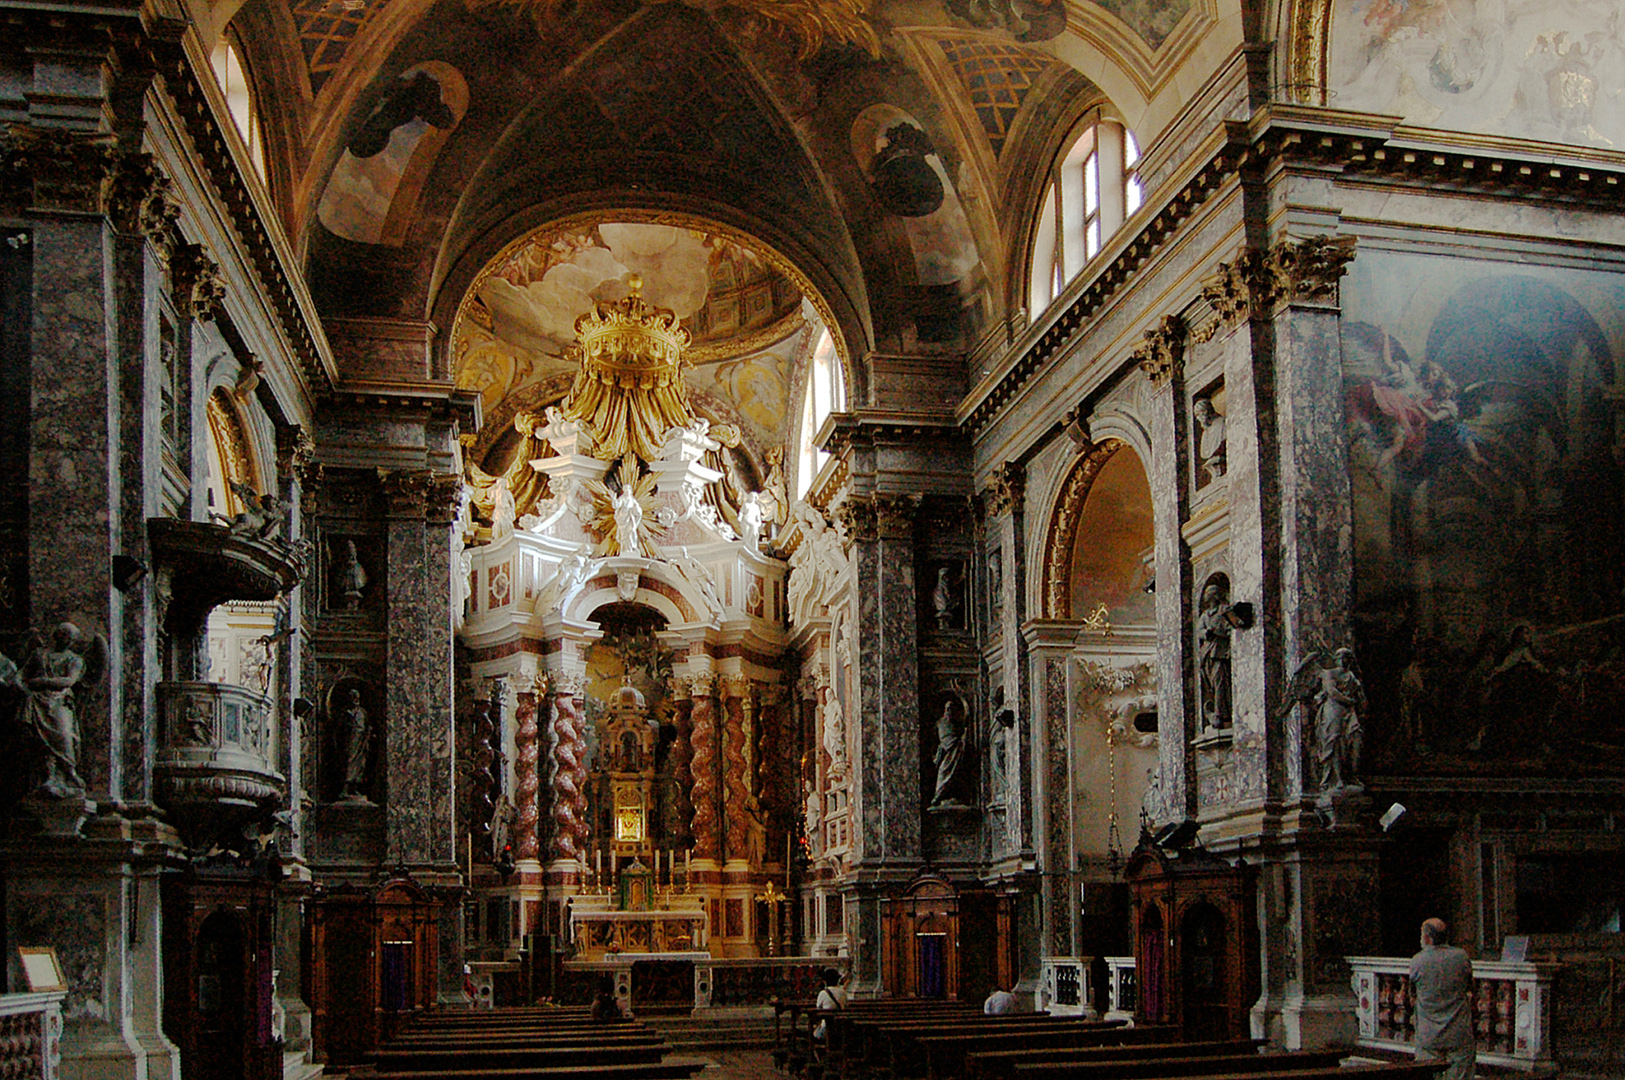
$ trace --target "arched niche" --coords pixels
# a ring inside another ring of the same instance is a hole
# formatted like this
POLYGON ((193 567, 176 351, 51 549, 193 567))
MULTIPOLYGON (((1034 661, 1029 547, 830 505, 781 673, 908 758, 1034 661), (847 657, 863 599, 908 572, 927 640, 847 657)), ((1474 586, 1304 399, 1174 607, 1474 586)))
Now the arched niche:
POLYGON ((1154 621, 1152 598, 1145 588, 1152 579, 1148 555, 1153 542, 1153 512, 1148 479, 1139 455, 1117 438, 1107 438, 1095 444, 1075 462, 1062 485, 1050 521, 1043 572, 1043 607, 1047 618, 1083 618, 1103 604, 1117 625, 1150 624, 1154 621))

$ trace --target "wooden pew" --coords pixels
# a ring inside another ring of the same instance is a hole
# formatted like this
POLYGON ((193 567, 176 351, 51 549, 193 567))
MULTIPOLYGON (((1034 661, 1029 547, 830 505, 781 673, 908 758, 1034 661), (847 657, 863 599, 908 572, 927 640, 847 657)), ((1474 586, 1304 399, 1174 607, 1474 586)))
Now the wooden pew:
POLYGON ((1093 1046, 1056 1047, 1042 1044, 1028 1046, 1015 1041, 1004 1046, 965 1047, 957 1075, 964 1080, 1004 1080, 1011 1075, 1015 1063, 1036 1061, 1045 1062, 1063 1059, 1086 1062, 1141 1058, 1175 1057, 1256 1052, 1267 1040, 1247 1040, 1181 1041, 1181 1029, 1176 1026, 1147 1026, 1121 1029, 1110 1039, 1093 1046))
POLYGON ((1074 1045, 1101 1045, 1101 1040, 1116 1041, 1128 1029, 1122 1020, 1103 1021, 1069 1017, 1050 1017, 1043 1014, 1006 1014, 978 1023, 953 1022, 922 1027, 911 1024, 881 1030, 893 1077, 921 1077, 931 1072, 928 1043, 947 1053, 946 1047, 956 1043, 991 1038, 1012 1046, 1024 1045, 1024 1039, 1060 1038, 1065 1046, 1069 1040, 1083 1040, 1074 1045), (1044 1019, 1018 1019, 1030 1016, 1044 1019))
POLYGON ((591 1066, 527 1067, 500 1069, 483 1068, 472 1070, 433 1070, 398 1072, 369 1071, 371 1067, 363 1066, 348 1073, 348 1080, 687 1080, 704 1067, 703 1062, 663 1062, 628 1064, 621 1063, 591 1066))
MULTIPOLYGON (((872 1064, 889 1064, 890 1055, 899 1038, 915 1034, 951 1034, 992 1027, 1022 1027, 1053 1024, 1056 1019, 1045 1013, 1028 1013, 987 1016, 978 1011, 952 1017, 912 1018, 879 1018, 836 1014, 840 1020, 830 1028, 841 1028, 838 1063, 843 1076, 849 1075, 851 1070, 864 1068, 872 1064)), ((1062 1023, 1082 1023, 1082 1021, 1068 1020, 1062 1023)))
MULTIPOLYGON (((921 1035, 913 1038, 922 1060, 918 1074, 941 1080, 968 1075, 967 1059, 973 1055, 988 1055, 990 1063, 999 1060, 991 1055, 1002 1051, 1013 1056, 1027 1052, 1040 1053, 1051 1056, 1066 1056, 1099 1052, 1128 1056, 1160 1044, 1176 1043, 1182 1032, 1177 1026, 1073 1026, 1052 1029, 976 1030, 940 1035, 921 1035)), ((1235 1053, 1256 1049, 1261 1041, 1236 1040, 1210 1044, 1186 1044, 1204 1047, 1211 1045, 1235 1053)), ((1196 1053, 1209 1052, 1199 1048, 1196 1053)))
POLYGON ((1135 1078, 1154 1077, 1158 1080, 1433 1080, 1444 1063, 1341 1066, 1338 1062, 1347 1051, 1295 1051, 1283 1053, 1255 1055, 1240 1064, 1226 1064, 1217 1071, 1205 1071, 1201 1066, 1217 1061, 1233 1062, 1230 1058, 1208 1059, 1186 1059, 1187 1063, 1175 1065, 1167 1061, 1139 1062, 1098 1062, 1089 1064, 1045 1063, 1019 1063, 1006 1075, 1016 1080, 1114 1080, 1118 1077, 1135 1078), (1309 1055, 1323 1054, 1332 1060, 1313 1065, 1306 1064, 1309 1055))

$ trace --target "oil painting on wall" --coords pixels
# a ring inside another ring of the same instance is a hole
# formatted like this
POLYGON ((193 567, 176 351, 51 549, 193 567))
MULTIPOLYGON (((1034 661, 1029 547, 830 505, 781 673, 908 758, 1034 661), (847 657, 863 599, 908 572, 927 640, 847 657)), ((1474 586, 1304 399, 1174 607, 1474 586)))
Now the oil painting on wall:
POLYGON ((1373 709, 1374 766, 1378 772, 1495 773, 1535 760, 1548 772, 1618 772, 1625 761, 1625 405, 1617 368, 1625 342, 1625 284, 1604 274, 1374 252, 1356 261, 1344 289, 1343 357, 1355 530, 1355 637, 1373 709))

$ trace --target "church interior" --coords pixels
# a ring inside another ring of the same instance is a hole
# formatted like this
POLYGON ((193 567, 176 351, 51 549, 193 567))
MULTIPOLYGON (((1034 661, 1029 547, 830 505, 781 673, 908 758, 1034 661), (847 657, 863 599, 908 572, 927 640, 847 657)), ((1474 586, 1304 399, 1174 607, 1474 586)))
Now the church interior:
POLYGON ((1407 1046, 1402 979, 1424 917, 1446 918, 1475 962, 1480 1062, 1593 1077, 1625 1071, 1625 818, 1625 8, 1610 0, 0 0, 11 31, 0 89, 0 919, 10 992, 1 1020, 64 1078, 308 1078, 362 1061, 406 1014, 585 998, 604 976, 633 1010, 762 1008, 838 966, 854 999, 961 999, 1013 988, 1024 1009, 1127 1017, 1291 1048, 1407 1046))

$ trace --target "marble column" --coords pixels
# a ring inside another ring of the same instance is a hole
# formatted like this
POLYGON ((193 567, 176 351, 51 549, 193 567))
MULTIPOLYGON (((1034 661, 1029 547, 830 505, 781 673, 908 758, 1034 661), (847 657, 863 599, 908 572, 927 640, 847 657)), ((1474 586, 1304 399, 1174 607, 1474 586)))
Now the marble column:
POLYGON ((728 677, 722 680, 723 732, 723 775, 722 794, 725 848, 725 860, 730 863, 748 858, 748 828, 746 804, 750 794, 748 790, 746 735, 744 728, 745 700, 750 691, 749 680, 742 677, 728 677))
POLYGON ((675 788, 673 801, 674 821, 667 823, 668 832, 667 843, 673 848, 691 846, 694 805, 692 797, 692 733, 693 729, 691 689, 688 678, 679 678, 673 681, 672 689, 674 710, 675 739, 672 748, 672 777, 675 788))
POLYGON ((538 802, 539 788, 538 761, 538 699, 546 696, 545 684, 532 691, 519 691, 515 716, 514 801, 516 815, 512 839, 515 859, 535 862, 539 859, 538 833, 540 818, 538 802))
POLYGON ((567 673, 552 677, 553 709, 553 858, 584 858, 589 848, 591 830, 587 812, 586 780, 587 720, 579 703, 583 684, 580 676, 567 673))
POLYGON ((691 711, 693 756, 691 762, 693 815, 692 826, 694 859, 720 862, 722 855, 722 837, 718 803, 719 797, 716 716, 712 694, 713 676, 706 673, 691 676, 691 711))

